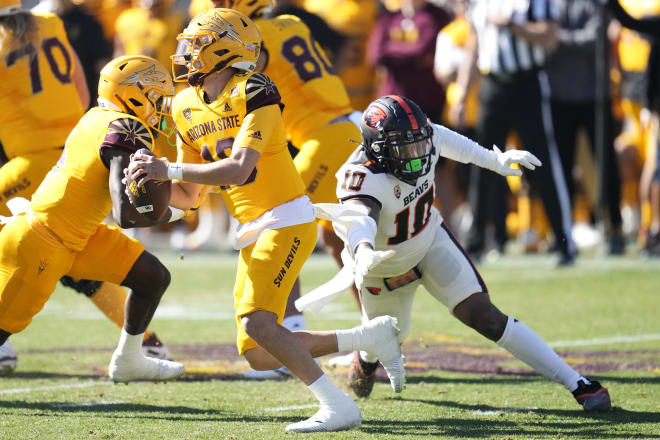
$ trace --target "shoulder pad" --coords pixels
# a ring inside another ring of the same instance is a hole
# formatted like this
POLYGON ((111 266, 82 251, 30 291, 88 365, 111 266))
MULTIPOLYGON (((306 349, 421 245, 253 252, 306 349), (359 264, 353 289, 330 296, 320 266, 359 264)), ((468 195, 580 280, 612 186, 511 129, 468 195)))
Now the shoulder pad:
POLYGON ((346 162, 339 170, 336 175, 337 179, 336 195, 339 200, 345 200, 353 198, 366 198, 374 200, 378 205, 382 205, 384 187, 387 188, 387 175, 381 172, 377 173, 372 172, 369 167, 359 163, 350 163, 346 162))
POLYGON ((102 148, 117 148, 132 152, 142 148, 147 148, 151 150, 153 142, 152 135, 150 131, 142 122, 135 118, 126 117, 113 120, 109 124, 107 129, 105 138, 102 144, 102 148))
POLYGON ((281 97, 276 85, 271 80, 268 76, 262 73, 257 73, 252 75, 247 79, 245 88, 246 100, 246 113, 249 113, 261 107, 281 103, 281 97))
POLYGON ((380 174, 386 172, 384 168, 368 157, 363 147, 359 147, 349 158, 347 164, 364 167, 374 174, 380 174))

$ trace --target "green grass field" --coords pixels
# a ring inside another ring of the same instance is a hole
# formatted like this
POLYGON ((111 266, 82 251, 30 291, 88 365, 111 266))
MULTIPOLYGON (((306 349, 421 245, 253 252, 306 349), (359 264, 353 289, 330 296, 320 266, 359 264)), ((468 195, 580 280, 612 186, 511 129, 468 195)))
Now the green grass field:
MULTIPOLYGON (((507 257, 480 267, 496 305, 536 330, 576 368, 601 381, 610 391, 615 409, 605 414, 587 415, 564 388, 535 375, 496 346, 460 324, 445 309, 420 290, 414 306, 415 319, 411 337, 404 347, 408 369, 408 389, 396 396, 385 381, 377 383, 371 398, 357 400, 363 416, 362 428, 346 432, 297 436, 301 438, 400 439, 441 438, 594 438, 599 439, 660 438, 660 261, 648 261, 633 257, 622 259, 581 259, 575 268, 555 271, 548 257, 507 257)), ((119 330, 102 316, 88 299, 60 287, 27 330, 10 339, 19 356, 18 370, 10 377, 0 377, 0 439, 275 439, 296 436, 284 433, 284 425, 310 416, 316 409, 314 396, 297 380, 258 382, 241 379, 247 364, 236 355, 231 291, 235 255, 188 254, 183 261, 175 254, 161 255, 171 272, 173 281, 151 326, 170 347, 174 358, 185 363, 189 373, 181 380, 166 384, 138 383, 116 386, 107 379, 107 365, 118 338, 119 330)), ((311 329, 347 328, 357 324, 360 317, 350 295, 345 295, 319 313, 306 316, 311 329)), ((304 292, 330 278, 336 270, 328 257, 315 255, 305 268, 302 279, 304 292)), ((346 369, 329 367, 323 358, 324 369, 347 392, 346 369)))

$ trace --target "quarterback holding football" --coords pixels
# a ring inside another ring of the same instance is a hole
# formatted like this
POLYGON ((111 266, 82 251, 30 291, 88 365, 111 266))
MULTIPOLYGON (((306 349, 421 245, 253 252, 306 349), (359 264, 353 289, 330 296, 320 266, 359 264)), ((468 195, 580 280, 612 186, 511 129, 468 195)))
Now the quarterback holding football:
MULTIPOLYGON (((440 156, 465 163, 471 163, 503 175, 521 175, 523 171, 510 167, 515 163, 531 170, 542 163, 528 151, 513 150, 502 152, 496 147, 491 151, 443 126, 431 123, 417 105, 405 97, 390 95, 374 100, 365 111, 361 123, 362 144, 337 173, 337 195, 342 205, 316 204, 318 216, 331 220, 335 229, 345 242, 343 257, 347 267, 354 273, 354 283, 361 293, 364 320, 372 319, 382 315, 397 317, 401 330, 399 338, 402 342, 410 332, 412 303, 418 286, 423 285, 432 296, 444 305, 462 322, 497 344, 548 378, 564 385, 587 411, 610 409, 609 392, 597 382, 586 379, 569 366, 534 332, 523 323, 502 313, 490 300, 489 292, 481 276, 459 243, 450 232, 437 209, 433 205, 435 191, 433 170, 440 156)), ((371 391, 378 359, 370 352, 356 352, 349 374, 351 387, 358 396, 367 397, 371 391)))
POLYGON ((291 331, 281 325, 288 297, 294 282, 317 242, 317 228, 314 209, 288 150, 281 112, 281 99, 276 85, 264 74, 254 72, 262 44, 259 30, 249 17, 232 9, 217 8, 198 15, 178 37, 180 50, 173 57, 173 64, 186 68, 176 79, 191 84, 176 96, 172 104, 172 114, 178 134, 178 161, 174 163, 145 154, 134 154, 127 170, 127 178, 137 182, 139 188, 152 181, 173 180, 171 206, 188 210, 206 186, 218 186, 230 214, 240 222, 233 247, 240 251, 234 288, 234 303, 237 332, 236 342, 239 354, 243 355, 254 370, 271 370, 285 366, 304 383, 320 402, 320 409, 309 419, 289 424, 285 429, 290 432, 338 431, 360 426, 362 418, 358 406, 325 375, 313 358, 339 351, 363 349, 378 353, 395 392, 401 392, 405 378, 395 318, 382 317, 353 329, 330 331, 291 331))

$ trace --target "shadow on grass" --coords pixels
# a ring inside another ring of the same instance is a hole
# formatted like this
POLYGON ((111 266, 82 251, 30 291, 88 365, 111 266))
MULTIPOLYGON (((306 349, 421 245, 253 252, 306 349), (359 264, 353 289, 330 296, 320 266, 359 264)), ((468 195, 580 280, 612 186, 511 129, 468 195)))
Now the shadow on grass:
MULTIPOLYGON (((397 399, 404 403, 409 402, 437 407, 439 411, 457 413, 457 416, 429 418, 424 420, 377 420, 378 414, 366 413, 361 429, 363 433, 398 435, 406 437, 481 438, 518 436, 555 438, 576 436, 581 438, 624 439, 640 437, 660 440, 660 434, 650 433, 654 428, 650 426, 646 432, 640 432, 640 425, 660 424, 660 413, 627 411, 619 408, 607 413, 587 414, 580 411, 518 408, 503 409, 487 405, 473 405, 454 402, 418 399, 397 399), (473 417, 458 413, 458 411, 473 413, 473 417), (515 413, 525 416, 522 421, 515 413)), ((218 422, 223 423, 235 422, 248 423, 287 423, 299 421, 302 417, 292 417, 242 414, 221 409, 204 409, 178 405, 163 406, 114 402, 84 403, 51 401, 47 402, 27 402, 22 400, 0 401, 0 416, 16 416, 15 410, 30 410, 24 417, 88 417, 114 419, 136 419, 170 421, 218 422)))
POLYGON ((6 415, 17 416, 12 412, 1 411, 2 409, 11 410, 27 410, 32 411, 25 417, 70 417, 74 415, 78 417, 104 417, 114 419, 137 419, 179 421, 219 422, 243 422, 247 423, 282 422, 293 422, 300 421, 301 417, 263 416, 252 416, 219 409, 203 409, 184 406, 161 406, 142 404, 104 402, 81 404, 74 402, 28 402, 20 400, 0 400, 0 416, 6 415))
MULTIPOLYGON (((660 423, 660 413, 630 411, 618 408, 606 413, 586 413, 582 411, 520 408, 498 408, 487 405, 469 405, 450 401, 432 400, 400 399, 406 402, 412 402, 435 406, 447 410, 457 410, 470 412, 479 417, 490 416, 483 419, 468 417, 435 418, 423 421, 399 421, 369 420, 369 415, 362 425, 361 431, 376 434, 387 434, 411 436, 426 436, 433 435, 462 438, 471 437, 481 438, 495 436, 545 436, 553 438, 577 436, 581 437, 626 439, 638 437, 660 439, 660 433, 639 432, 639 424, 655 425, 660 423), (536 416, 533 420, 522 420, 498 419, 513 413, 536 416)), ((655 429, 649 426, 650 431, 655 429)))
POLYGON ((58 373, 42 371, 27 371, 25 372, 20 371, 11 373, 12 374, 5 377, 9 379, 24 379, 28 380, 37 379, 70 379, 93 380, 97 380, 108 376, 104 374, 86 374, 82 373, 78 374, 74 374, 58 373))

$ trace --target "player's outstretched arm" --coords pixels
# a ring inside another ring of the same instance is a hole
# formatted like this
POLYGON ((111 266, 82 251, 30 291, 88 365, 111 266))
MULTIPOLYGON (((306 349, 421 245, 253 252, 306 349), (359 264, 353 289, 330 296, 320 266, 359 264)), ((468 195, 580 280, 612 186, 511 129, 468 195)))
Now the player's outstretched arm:
POLYGON ((128 168, 128 172, 131 179, 138 181, 139 187, 150 180, 160 180, 175 179, 197 184, 214 185, 242 185, 252 173, 261 155, 258 151, 248 148, 234 148, 230 157, 219 161, 205 164, 181 163, 171 163, 165 158, 159 158, 143 154, 134 154, 128 168))
POLYGON ((493 146, 493 150, 488 150, 470 139, 439 124, 432 124, 434 133, 433 137, 435 146, 440 149, 441 156, 463 163, 471 163, 490 170, 504 176, 522 176, 522 170, 510 167, 517 164, 528 169, 533 170, 542 164, 540 160, 530 152, 522 150, 511 150, 502 152, 497 146, 493 146))

